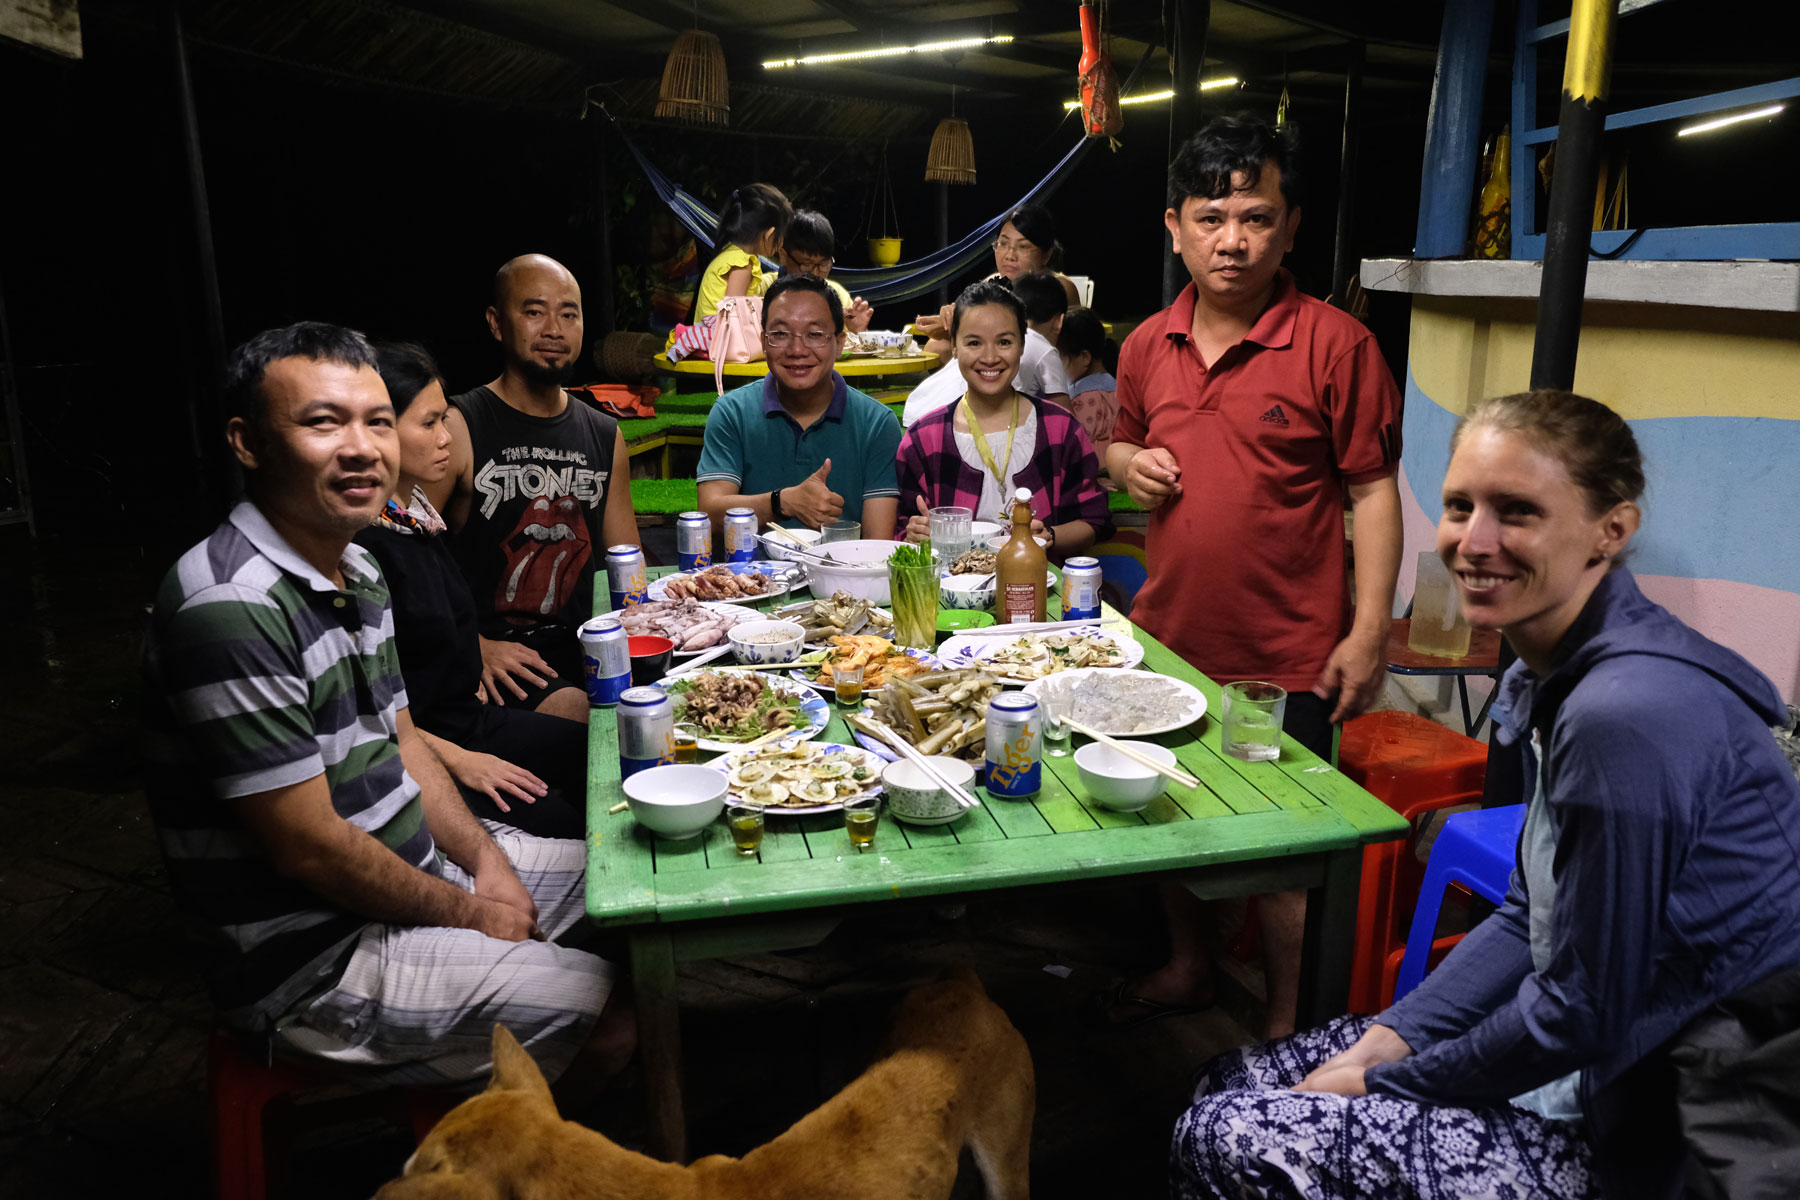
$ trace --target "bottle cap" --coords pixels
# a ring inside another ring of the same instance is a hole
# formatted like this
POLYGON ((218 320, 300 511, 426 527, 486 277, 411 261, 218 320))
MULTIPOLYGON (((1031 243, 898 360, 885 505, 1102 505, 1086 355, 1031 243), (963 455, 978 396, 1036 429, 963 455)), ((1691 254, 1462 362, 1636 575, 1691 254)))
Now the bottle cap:
POLYGON ((1029 502, 1031 499, 1031 492, 1027 489, 1021 487, 1017 489, 1014 494, 1014 500, 1022 502, 1029 502))

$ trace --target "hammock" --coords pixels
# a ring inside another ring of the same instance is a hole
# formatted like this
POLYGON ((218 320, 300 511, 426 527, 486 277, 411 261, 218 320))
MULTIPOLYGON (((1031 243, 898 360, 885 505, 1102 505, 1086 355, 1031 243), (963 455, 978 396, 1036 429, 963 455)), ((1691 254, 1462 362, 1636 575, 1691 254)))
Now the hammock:
MULTIPOLYGON (((952 244, 926 256, 887 268, 865 269, 833 268, 831 278, 872 304, 900 300, 928 293, 961 275, 989 253, 1008 212, 1020 204, 1048 197, 1067 177, 1096 140, 1083 135, 1046 176, 1013 205, 952 244)), ((694 237, 709 247, 717 244, 719 216, 657 169, 644 155, 604 105, 598 105, 658 195, 694 237)), ((1150 43, 1119 90, 1125 94, 1141 72, 1157 45, 1150 43)), ((772 271, 778 264, 763 260, 772 271)))

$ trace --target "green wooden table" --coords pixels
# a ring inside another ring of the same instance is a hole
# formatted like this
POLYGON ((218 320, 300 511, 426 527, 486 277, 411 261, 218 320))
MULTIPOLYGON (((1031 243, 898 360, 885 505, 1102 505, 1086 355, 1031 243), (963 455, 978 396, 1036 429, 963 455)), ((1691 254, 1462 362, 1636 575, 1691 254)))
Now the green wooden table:
MULTIPOLYGON (((759 858, 738 858, 722 821, 692 841, 656 841, 628 816, 606 811, 621 798, 614 709, 593 709, 590 724, 587 910, 595 924, 624 931, 629 943, 648 1096, 651 1152, 679 1162, 686 1158, 675 963, 813 945, 861 906, 1013 889, 1113 882, 1176 882, 1205 900, 1299 888, 1309 889, 1299 1018, 1303 1026, 1342 1012, 1347 999, 1363 845, 1403 837, 1405 820, 1288 737, 1277 762, 1247 764, 1220 752, 1219 688, 1141 630, 1132 630, 1146 651, 1143 667, 1193 683, 1208 697, 1206 719, 1184 731, 1157 737, 1204 786, 1196 792, 1175 786, 1139 814, 1115 814, 1088 800, 1071 758, 1046 758, 1042 792, 1032 802, 989 798, 953 825, 919 828, 898 824, 884 812, 873 851, 855 853, 837 816, 770 818, 759 858)), ((854 742, 836 705, 821 741, 854 742)))

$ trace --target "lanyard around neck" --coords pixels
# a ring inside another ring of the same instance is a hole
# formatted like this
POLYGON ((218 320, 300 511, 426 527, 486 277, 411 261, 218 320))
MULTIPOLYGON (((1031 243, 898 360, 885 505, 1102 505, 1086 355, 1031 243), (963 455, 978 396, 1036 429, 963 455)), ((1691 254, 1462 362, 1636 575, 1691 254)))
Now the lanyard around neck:
MULTIPOLYGON (((1006 500, 1005 493, 1009 482, 997 465, 988 442, 988 435, 980 428, 966 392, 961 402, 963 414, 979 454, 1003 495, 1002 502, 1006 500)), ((1020 401, 1015 392, 1006 443, 1005 462, 1010 467, 1015 435, 1019 424, 1020 401)))

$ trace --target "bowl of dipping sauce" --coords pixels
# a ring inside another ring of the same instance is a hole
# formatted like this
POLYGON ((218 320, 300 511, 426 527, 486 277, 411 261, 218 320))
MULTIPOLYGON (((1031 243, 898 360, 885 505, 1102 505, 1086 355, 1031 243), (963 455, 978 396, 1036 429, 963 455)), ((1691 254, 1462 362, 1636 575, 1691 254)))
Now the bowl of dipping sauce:
POLYGON ((759 620, 739 623, 728 630, 728 638, 738 661, 747 665, 766 665, 790 663, 800 658, 806 630, 800 625, 791 621, 759 620))
POLYGON ((668 674, 675 644, 671 639, 653 635, 636 635, 628 637, 628 648, 631 664, 632 686, 646 686, 668 674))

